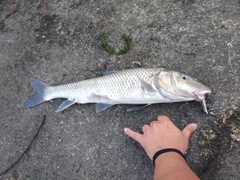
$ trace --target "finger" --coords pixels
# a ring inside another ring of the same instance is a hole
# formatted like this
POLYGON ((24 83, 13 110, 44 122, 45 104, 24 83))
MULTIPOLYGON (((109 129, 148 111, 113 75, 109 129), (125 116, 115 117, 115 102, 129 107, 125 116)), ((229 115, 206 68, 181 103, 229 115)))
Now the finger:
POLYGON ((182 131, 185 136, 189 138, 190 138, 191 134, 197 129, 197 124, 193 123, 188 125, 187 125, 182 131))
POLYGON ((158 122, 155 120, 151 122, 149 126, 151 127, 156 123, 158 122))
POLYGON ((129 128, 124 128, 124 132, 129 136, 140 143, 142 136, 142 135, 134 131, 129 128))
POLYGON ((142 127, 142 131, 145 132, 149 127, 149 125, 145 125, 142 127))
POLYGON ((175 127, 174 123, 172 122, 168 116, 164 115, 160 115, 160 117, 159 115, 157 119, 158 121, 159 122, 160 122, 162 126, 166 126, 164 127, 171 126, 169 127, 174 126, 175 127))
POLYGON ((170 121, 169 117, 165 115, 159 115, 157 119, 159 121, 170 121))

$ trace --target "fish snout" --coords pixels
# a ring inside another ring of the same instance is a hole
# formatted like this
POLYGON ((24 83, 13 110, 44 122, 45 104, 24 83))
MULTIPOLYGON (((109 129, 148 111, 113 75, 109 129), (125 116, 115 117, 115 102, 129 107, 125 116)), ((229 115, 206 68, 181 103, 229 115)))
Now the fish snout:
POLYGON ((205 90, 197 90, 192 93, 196 96, 196 101, 203 101, 205 99, 205 95, 210 95, 211 94, 211 90, 209 89, 205 90))

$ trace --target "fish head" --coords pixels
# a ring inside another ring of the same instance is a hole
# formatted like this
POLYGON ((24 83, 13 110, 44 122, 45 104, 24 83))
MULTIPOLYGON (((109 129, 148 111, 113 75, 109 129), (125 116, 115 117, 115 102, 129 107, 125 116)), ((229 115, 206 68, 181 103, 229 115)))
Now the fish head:
POLYGON ((159 86, 160 88, 161 86, 161 90, 165 92, 165 94, 172 95, 174 99, 175 97, 179 97, 186 100, 191 100, 202 101, 205 97, 206 93, 208 96, 211 92, 211 89, 207 86, 198 81, 190 76, 186 74, 174 71, 166 71, 164 70, 159 73, 157 80, 157 90, 159 86))

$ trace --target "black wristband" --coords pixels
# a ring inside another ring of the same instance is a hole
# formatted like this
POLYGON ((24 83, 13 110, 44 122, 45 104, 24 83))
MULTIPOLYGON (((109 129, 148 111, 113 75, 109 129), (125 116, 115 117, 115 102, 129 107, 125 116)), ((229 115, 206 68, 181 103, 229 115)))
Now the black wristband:
POLYGON ((153 164, 155 168, 155 161, 158 156, 164 153, 169 152, 175 152, 181 155, 185 160, 186 162, 186 159, 184 155, 180 150, 173 148, 165 148, 167 149, 163 149, 156 152, 153 157, 153 164))

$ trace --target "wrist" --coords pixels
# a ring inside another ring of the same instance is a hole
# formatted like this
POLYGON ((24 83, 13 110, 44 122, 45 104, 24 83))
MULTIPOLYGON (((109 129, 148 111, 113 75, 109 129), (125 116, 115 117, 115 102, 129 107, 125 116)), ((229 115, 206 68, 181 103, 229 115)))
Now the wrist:
POLYGON ((178 168, 182 166, 182 167, 187 165, 187 163, 182 156, 174 152, 167 152, 169 153, 165 153, 157 157, 155 161, 155 170, 158 169, 158 170, 160 169, 164 171, 167 171, 173 169, 178 168))
POLYGON ((173 148, 164 148, 166 149, 162 149, 156 152, 153 157, 153 163, 155 167, 155 161, 160 157, 158 156, 163 156, 167 154, 170 154, 172 156, 173 153, 175 155, 173 156, 178 156, 184 160, 185 162, 186 160, 186 159, 184 155, 180 150, 173 148))

